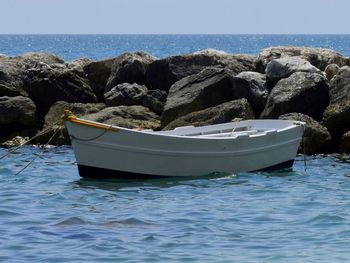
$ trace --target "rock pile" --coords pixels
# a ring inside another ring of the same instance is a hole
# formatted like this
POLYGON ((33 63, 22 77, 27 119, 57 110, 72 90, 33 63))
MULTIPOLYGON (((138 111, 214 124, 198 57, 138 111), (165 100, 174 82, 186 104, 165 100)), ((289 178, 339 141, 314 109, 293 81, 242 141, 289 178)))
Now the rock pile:
POLYGON ((62 124, 52 125, 60 119, 63 109, 69 107, 75 115, 88 119, 131 128, 171 129, 178 126, 193 125, 206 125, 227 122, 235 119, 276 118, 301 120, 307 123, 305 134, 305 150, 308 154, 331 152, 350 152, 350 58, 329 49, 301 47, 271 47, 261 51, 259 55, 236 55, 214 50, 209 50, 159 59, 143 52, 125 53, 117 57, 99 61, 80 59, 67 63, 55 55, 43 53, 28 53, 16 57, 0 56, 0 142, 4 143, 20 136, 32 136, 45 129, 45 133, 38 138, 38 143, 46 143, 56 128, 61 130, 60 135, 53 139, 55 144, 69 144, 69 139, 62 124))

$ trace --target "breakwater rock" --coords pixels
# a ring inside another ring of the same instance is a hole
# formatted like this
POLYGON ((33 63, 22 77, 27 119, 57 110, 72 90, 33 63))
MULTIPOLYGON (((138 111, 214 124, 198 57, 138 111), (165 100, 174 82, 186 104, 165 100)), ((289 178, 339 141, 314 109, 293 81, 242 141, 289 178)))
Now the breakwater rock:
POLYGON ((289 47, 273 47, 262 50, 258 55, 229 54, 214 50, 205 50, 191 54, 180 55, 159 59, 143 52, 128 52, 116 57, 98 61, 82 58, 68 63, 55 55, 43 53, 27 53, 20 56, 0 56, 0 143, 11 144, 11 140, 18 141, 20 137, 30 137, 42 132, 37 138, 36 143, 46 143, 56 130, 61 130, 51 141, 55 144, 70 144, 69 139, 63 125, 60 121, 63 109, 68 107, 75 115, 88 119, 131 128, 168 129, 185 125, 202 125, 226 122, 236 119, 269 118, 277 118, 301 120, 307 123, 305 134, 305 150, 308 154, 331 152, 350 152, 350 58, 329 49, 287 46, 289 47))

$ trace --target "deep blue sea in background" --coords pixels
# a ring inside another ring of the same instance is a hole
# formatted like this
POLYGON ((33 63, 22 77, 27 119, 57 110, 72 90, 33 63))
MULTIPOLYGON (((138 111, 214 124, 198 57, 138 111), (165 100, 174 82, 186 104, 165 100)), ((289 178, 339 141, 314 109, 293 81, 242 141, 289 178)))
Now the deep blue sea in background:
MULTIPOLYGON (((307 169, 305 173, 302 155, 298 156, 292 170, 270 173, 244 173, 236 175, 185 179, 170 179, 138 181, 117 180, 101 181, 81 179, 78 174, 73 152, 70 147, 58 147, 45 150, 32 146, 26 146, 7 157, 0 159, 0 262, 228 262, 350 262, 350 156, 342 155, 320 156, 308 156, 307 169), (41 154, 31 165, 20 174, 16 174, 37 155, 41 154)), ((189 53, 210 47, 232 53, 257 54, 262 48, 280 45, 294 45, 330 48, 350 56, 350 35, 342 35, 147 35, 0 35, 0 54, 17 55, 31 51, 44 51, 54 53, 68 61, 83 57, 98 59, 116 56, 126 51, 146 51, 158 57, 189 53)), ((0 147, 0 157, 6 154, 8 150, 0 147)))
POLYGON ((345 55, 350 56, 350 35, 0 35, 0 53, 8 55, 18 55, 26 52, 35 51, 45 51, 58 55, 68 61, 83 57, 85 57, 97 60, 116 56, 124 52, 131 51, 144 51, 161 58, 172 55, 189 53, 208 48, 216 49, 231 53, 258 54, 261 49, 268 47, 282 45, 290 45, 329 48, 337 51, 345 55))

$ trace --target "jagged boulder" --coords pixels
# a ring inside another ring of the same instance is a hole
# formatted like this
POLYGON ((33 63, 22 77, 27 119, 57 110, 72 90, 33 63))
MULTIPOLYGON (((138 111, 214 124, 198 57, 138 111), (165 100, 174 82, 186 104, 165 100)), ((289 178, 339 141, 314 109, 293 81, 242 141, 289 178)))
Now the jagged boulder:
POLYGON ((299 148, 299 152, 309 154, 325 153, 330 151, 331 143, 331 136, 327 129, 315 120, 309 116, 303 114, 297 113, 290 113, 279 116, 279 119, 288 120, 292 120, 301 121, 306 123, 303 136, 303 140, 300 144, 299 148), (305 145, 305 151, 303 150, 305 145))
POLYGON ((143 85, 140 85, 135 83, 131 84, 127 83, 122 83, 124 84, 119 84, 111 89, 111 90, 105 93, 104 95, 107 106, 133 105, 138 105, 142 104, 142 99, 146 96, 147 92, 147 87, 143 85))
POLYGON ((283 57, 281 58, 272 60, 267 64, 266 71, 266 77, 268 81, 268 85, 272 90, 273 85, 281 79, 286 78, 296 72, 306 72, 323 74, 319 69, 312 65, 306 60, 300 57, 283 57))
POLYGON ((350 101, 345 102, 335 103, 329 105, 326 109, 323 116, 323 122, 322 120, 323 125, 327 128, 332 135, 332 136, 335 140, 339 140, 342 135, 347 131, 350 130, 350 101))
POLYGON ((349 66, 345 66, 340 69, 337 75, 334 76, 330 82, 330 100, 331 104, 336 103, 345 102, 350 100, 350 68, 349 66))
POLYGON ((146 95, 143 97, 142 101, 142 105, 148 108, 152 111, 159 115, 161 115, 163 111, 165 103, 167 97, 167 93, 165 91, 159 90, 148 90, 146 95))
POLYGON ((168 124, 163 130, 168 130, 176 128, 176 127, 192 125, 197 126, 209 125, 229 122, 236 118, 243 119, 254 119, 254 113, 252 108, 247 99, 243 98, 244 99, 235 100, 228 102, 212 107, 203 110, 190 113, 175 120, 168 124))
POLYGON ((112 57, 111 59, 107 59, 99 61, 93 61, 84 65, 83 70, 87 77, 89 81, 90 85, 97 97, 99 102, 104 102, 104 94, 108 79, 110 77, 114 60, 112 57))
POLYGON ((233 99, 232 88, 232 76, 227 70, 215 68, 207 68, 199 73, 182 79, 177 82, 170 88, 162 117, 162 125, 164 126, 176 119, 192 112, 201 110, 221 104, 221 103, 229 101, 233 99))
POLYGON ((160 125, 159 116, 152 112, 148 108, 138 105, 134 105, 130 106, 109 107, 102 110, 97 113, 84 116, 84 118, 91 120, 108 124, 115 125, 127 128, 157 129, 159 129, 160 125))
POLYGON ((0 96, 27 96, 28 94, 24 91, 23 86, 23 80, 25 77, 25 71, 19 66, 18 66, 16 62, 10 59, 2 59, 4 60, 0 60, 0 96))
POLYGON ((25 83, 24 89, 37 106, 39 111, 39 117, 43 118, 55 101, 78 102, 88 103, 91 102, 97 102, 97 99, 87 79, 81 77, 73 71, 65 68, 53 68, 46 64, 38 67, 28 69, 28 74, 25 83))
POLYGON ((244 71, 254 71, 256 67, 256 57, 249 55, 233 55, 211 50, 206 50, 204 51, 198 52, 188 55, 184 55, 174 56, 158 60, 151 63, 146 73, 146 76, 151 89, 159 89, 167 92, 174 83, 185 77, 198 73, 207 67, 217 67, 229 69, 234 75, 244 71))
POLYGON ((305 114, 313 118, 318 121, 322 119, 323 112, 329 103, 329 89, 327 81, 324 76, 316 73, 297 72, 294 73, 288 78, 280 80, 272 90, 267 101, 265 108, 260 117, 261 118, 276 118, 286 113, 296 112, 305 114))
POLYGON ((132 53, 125 53, 114 59, 112 66, 111 73, 106 85, 105 92, 110 90, 117 85, 123 83, 136 83, 142 85, 148 85, 146 77, 146 72, 148 68, 151 63, 158 59, 146 53, 142 52, 134 52, 132 53))
MULTIPOLYGON (((238 78, 246 80, 250 86, 246 89, 248 90, 246 96, 239 95, 237 94, 236 98, 243 97, 247 98, 254 110, 256 116, 259 117, 264 108, 267 101, 268 95, 268 91, 265 85, 266 83, 266 76, 263 74, 256 72, 246 71, 248 72, 243 72, 239 73, 236 77, 236 79, 238 78)), ((247 85, 242 83, 242 87, 246 86, 247 85)), ((238 83, 235 84, 239 84, 239 81, 238 83)))
POLYGON ((327 79, 330 80, 339 72, 340 68, 338 65, 334 64, 331 64, 326 67, 325 72, 324 70, 327 79))
POLYGON ((14 57, 15 60, 19 60, 24 63, 26 64, 30 64, 43 63, 50 65, 55 64, 63 64, 64 62, 65 61, 61 58, 55 55, 49 53, 41 52, 30 52, 14 57))
POLYGON ((319 48, 304 47, 290 46, 280 46, 276 47, 272 47, 264 49, 260 52, 258 59, 257 65, 257 69, 263 73, 267 64, 271 61, 282 57, 286 57, 299 56, 307 60, 313 65, 319 69, 323 71, 329 64, 336 64, 341 67, 347 64, 347 59, 341 54, 329 49, 319 48))

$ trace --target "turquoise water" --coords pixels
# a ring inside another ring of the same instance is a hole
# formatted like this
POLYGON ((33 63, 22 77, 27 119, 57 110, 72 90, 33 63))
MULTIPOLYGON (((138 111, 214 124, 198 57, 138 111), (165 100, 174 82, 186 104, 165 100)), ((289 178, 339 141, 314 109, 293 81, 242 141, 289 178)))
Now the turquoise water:
POLYGON ((11 55, 18 55, 26 52, 37 51, 44 51, 56 54, 69 61, 77 58, 86 57, 93 59, 100 59, 116 56, 124 52, 131 51, 144 51, 158 57, 164 57, 172 55, 188 53, 208 48, 212 48, 232 53, 258 54, 261 49, 268 47, 282 45, 304 46, 328 48, 333 49, 345 55, 350 56, 350 35, 0 35, 0 53, 11 55))
MULTIPOLYGON (((297 157, 293 170, 273 173, 243 173, 238 175, 182 179, 163 179, 139 181, 114 180, 102 181, 81 179, 78 175, 73 150, 69 147, 59 147, 46 150, 27 146, 10 156, 0 160, 0 262, 348 262, 350 258, 350 156, 308 156, 307 169, 305 173, 302 155, 297 157), (41 154, 26 170, 16 175, 34 156, 41 154)), ((0 156, 6 153, 7 149, 0 149, 0 156)))

